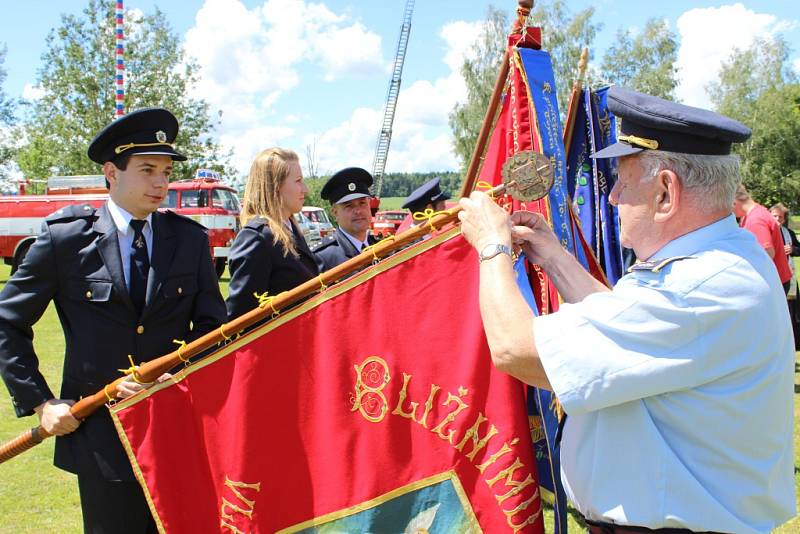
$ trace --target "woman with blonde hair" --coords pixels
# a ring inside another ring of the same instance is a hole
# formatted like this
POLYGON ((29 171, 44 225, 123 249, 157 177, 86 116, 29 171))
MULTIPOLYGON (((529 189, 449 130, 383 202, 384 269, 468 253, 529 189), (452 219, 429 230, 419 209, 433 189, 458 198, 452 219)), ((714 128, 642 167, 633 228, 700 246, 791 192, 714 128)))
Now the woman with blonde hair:
POLYGON ((228 298, 226 302, 229 319, 233 319, 258 306, 258 298, 254 295, 267 293, 271 296, 290 289, 318 275, 318 268, 314 257, 292 216, 301 211, 308 188, 304 182, 297 154, 293 151, 281 148, 269 148, 259 153, 252 164, 246 185, 240 218, 242 227, 232 244, 229 260, 230 281, 228 298))

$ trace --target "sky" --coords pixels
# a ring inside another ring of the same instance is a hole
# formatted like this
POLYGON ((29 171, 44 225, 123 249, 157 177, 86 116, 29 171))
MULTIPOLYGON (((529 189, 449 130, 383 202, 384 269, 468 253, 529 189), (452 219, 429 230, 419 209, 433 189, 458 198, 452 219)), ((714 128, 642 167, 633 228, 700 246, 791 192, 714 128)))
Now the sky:
MULTIPOLYGON (((125 8, 151 14, 157 5, 181 39, 188 54, 200 64, 200 81, 192 90, 192 96, 205 99, 213 110, 221 112, 221 125, 214 134, 224 147, 233 150, 233 165, 244 176, 257 152, 272 145, 295 149, 305 166, 307 149, 313 146, 318 170, 324 175, 346 166, 360 166, 371 169, 406 0, 125 0, 125 8)), ((416 0, 386 172, 419 172, 457 170, 460 165, 453 151, 447 116, 455 104, 464 100, 467 91, 459 71, 477 36, 491 2, 475 0, 416 0)), ((594 20, 603 25, 591 52, 598 63, 620 29, 638 32, 650 18, 664 19, 679 38, 677 98, 688 105, 711 106, 704 87, 716 79, 721 62, 736 48, 747 48, 756 36, 782 35, 793 49, 789 63, 800 74, 800 11, 795 0, 690 1, 648 2, 628 0, 566 0, 571 13, 593 5, 596 9, 594 20)), ((84 0, 45 0, 41 2, 0 1, 0 46, 7 46, 5 92, 12 97, 37 98, 36 82, 47 33, 59 26, 61 13, 79 14, 88 2, 84 0)), ((512 14, 517 2, 510 0, 493 0, 492 4, 512 14)))

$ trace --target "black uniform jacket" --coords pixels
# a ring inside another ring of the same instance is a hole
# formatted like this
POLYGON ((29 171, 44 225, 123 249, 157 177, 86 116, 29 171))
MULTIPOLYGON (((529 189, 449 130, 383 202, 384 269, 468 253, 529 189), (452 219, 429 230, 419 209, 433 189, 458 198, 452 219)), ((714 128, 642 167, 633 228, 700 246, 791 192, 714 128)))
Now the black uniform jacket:
MULTIPOLYGON (((55 302, 66 343, 61 398, 75 400, 98 391, 121 375, 119 369, 129 368, 128 354, 137 364, 176 350, 174 339, 190 341, 218 327, 225 318, 225 309, 211 260, 207 236, 200 224, 174 213, 152 213, 153 240, 145 308, 139 318, 130 298, 124 278, 116 227, 105 205, 97 210, 87 205, 67 207, 46 219, 43 230, 29 250, 22 265, 0 293, 0 373, 10 391, 17 416, 31 415, 35 407, 54 396, 38 368, 38 361, 32 345, 33 334, 31 326, 39 320, 51 300, 55 302)), ((108 480, 134 480, 130 465, 106 409, 101 409, 83 421, 77 431, 55 440, 55 465, 70 472, 98 473, 108 480)))
MULTIPOLYGON (((337 228, 334 234, 325 238, 313 251, 317 259, 320 272, 324 272, 338 265, 359 254, 359 252, 349 238, 338 228, 337 228)), ((369 234, 367 240, 369 245, 373 245, 379 241, 369 234)))
POLYGON ((299 256, 284 255, 284 246, 275 241, 266 219, 259 217, 255 217, 245 224, 237 235, 231 248, 228 264, 230 274, 229 295, 226 302, 229 320, 231 320, 257 307, 258 301, 254 293, 262 294, 267 291, 271 297, 291 289, 314 277, 319 274, 315 259, 304 238, 293 223, 292 228, 295 245, 299 256))

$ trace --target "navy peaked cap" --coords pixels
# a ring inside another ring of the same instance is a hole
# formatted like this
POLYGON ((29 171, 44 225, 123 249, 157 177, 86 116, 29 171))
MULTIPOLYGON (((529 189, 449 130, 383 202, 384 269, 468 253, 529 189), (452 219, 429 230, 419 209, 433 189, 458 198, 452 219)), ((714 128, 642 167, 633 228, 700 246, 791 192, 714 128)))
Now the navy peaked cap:
POLYGON ((751 130, 739 122, 714 112, 673 102, 620 87, 611 87, 608 92, 608 108, 616 116, 621 119, 620 134, 616 143, 593 154, 592 158, 606 158, 630 155, 648 149, 680 153, 704 155, 725 155, 730 154, 732 143, 745 141, 751 136, 751 130))
POLYGON ((114 160, 124 155, 166 155, 177 161, 186 161, 186 157, 175 150, 174 144, 179 128, 177 119, 170 111, 160 108, 146 108, 131 112, 117 119, 98 133, 88 147, 88 155, 91 160, 100 164, 114 160))
POLYGON ((349 167, 336 172, 325 184, 320 193, 321 197, 333 204, 337 204, 344 203, 359 198, 370 197, 369 187, 373 184, 373 177, 368 171, 362 168, 354 167, 349 167))
POLYGON ((428 204, 432 204, 436 202, 449 199, 449 195, 441 190, 440 185, 440 178, 437 177, 427 182, 415 190, 406 198, 402 208, 408 209, 413 213, 423 211, 428 204))

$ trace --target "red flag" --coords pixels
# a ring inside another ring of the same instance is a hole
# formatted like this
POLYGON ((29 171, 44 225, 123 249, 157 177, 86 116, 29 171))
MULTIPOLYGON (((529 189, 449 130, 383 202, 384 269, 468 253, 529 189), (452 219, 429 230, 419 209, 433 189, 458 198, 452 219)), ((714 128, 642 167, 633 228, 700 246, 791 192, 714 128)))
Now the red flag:
POLYGON ((304 302, 177 374, 172 382, 159 385, 112 407, 112 416, 162 532, 205 532, 224 528, 232 532, 304 532, 322 525, 334 531, 412 532, 422 528, 432 533, 463 525, 462 531, 511 532, 544 532, 522 384, 492 367, 478 308, 478 264, 475 252, 454 228, 403 251, 304 302))

